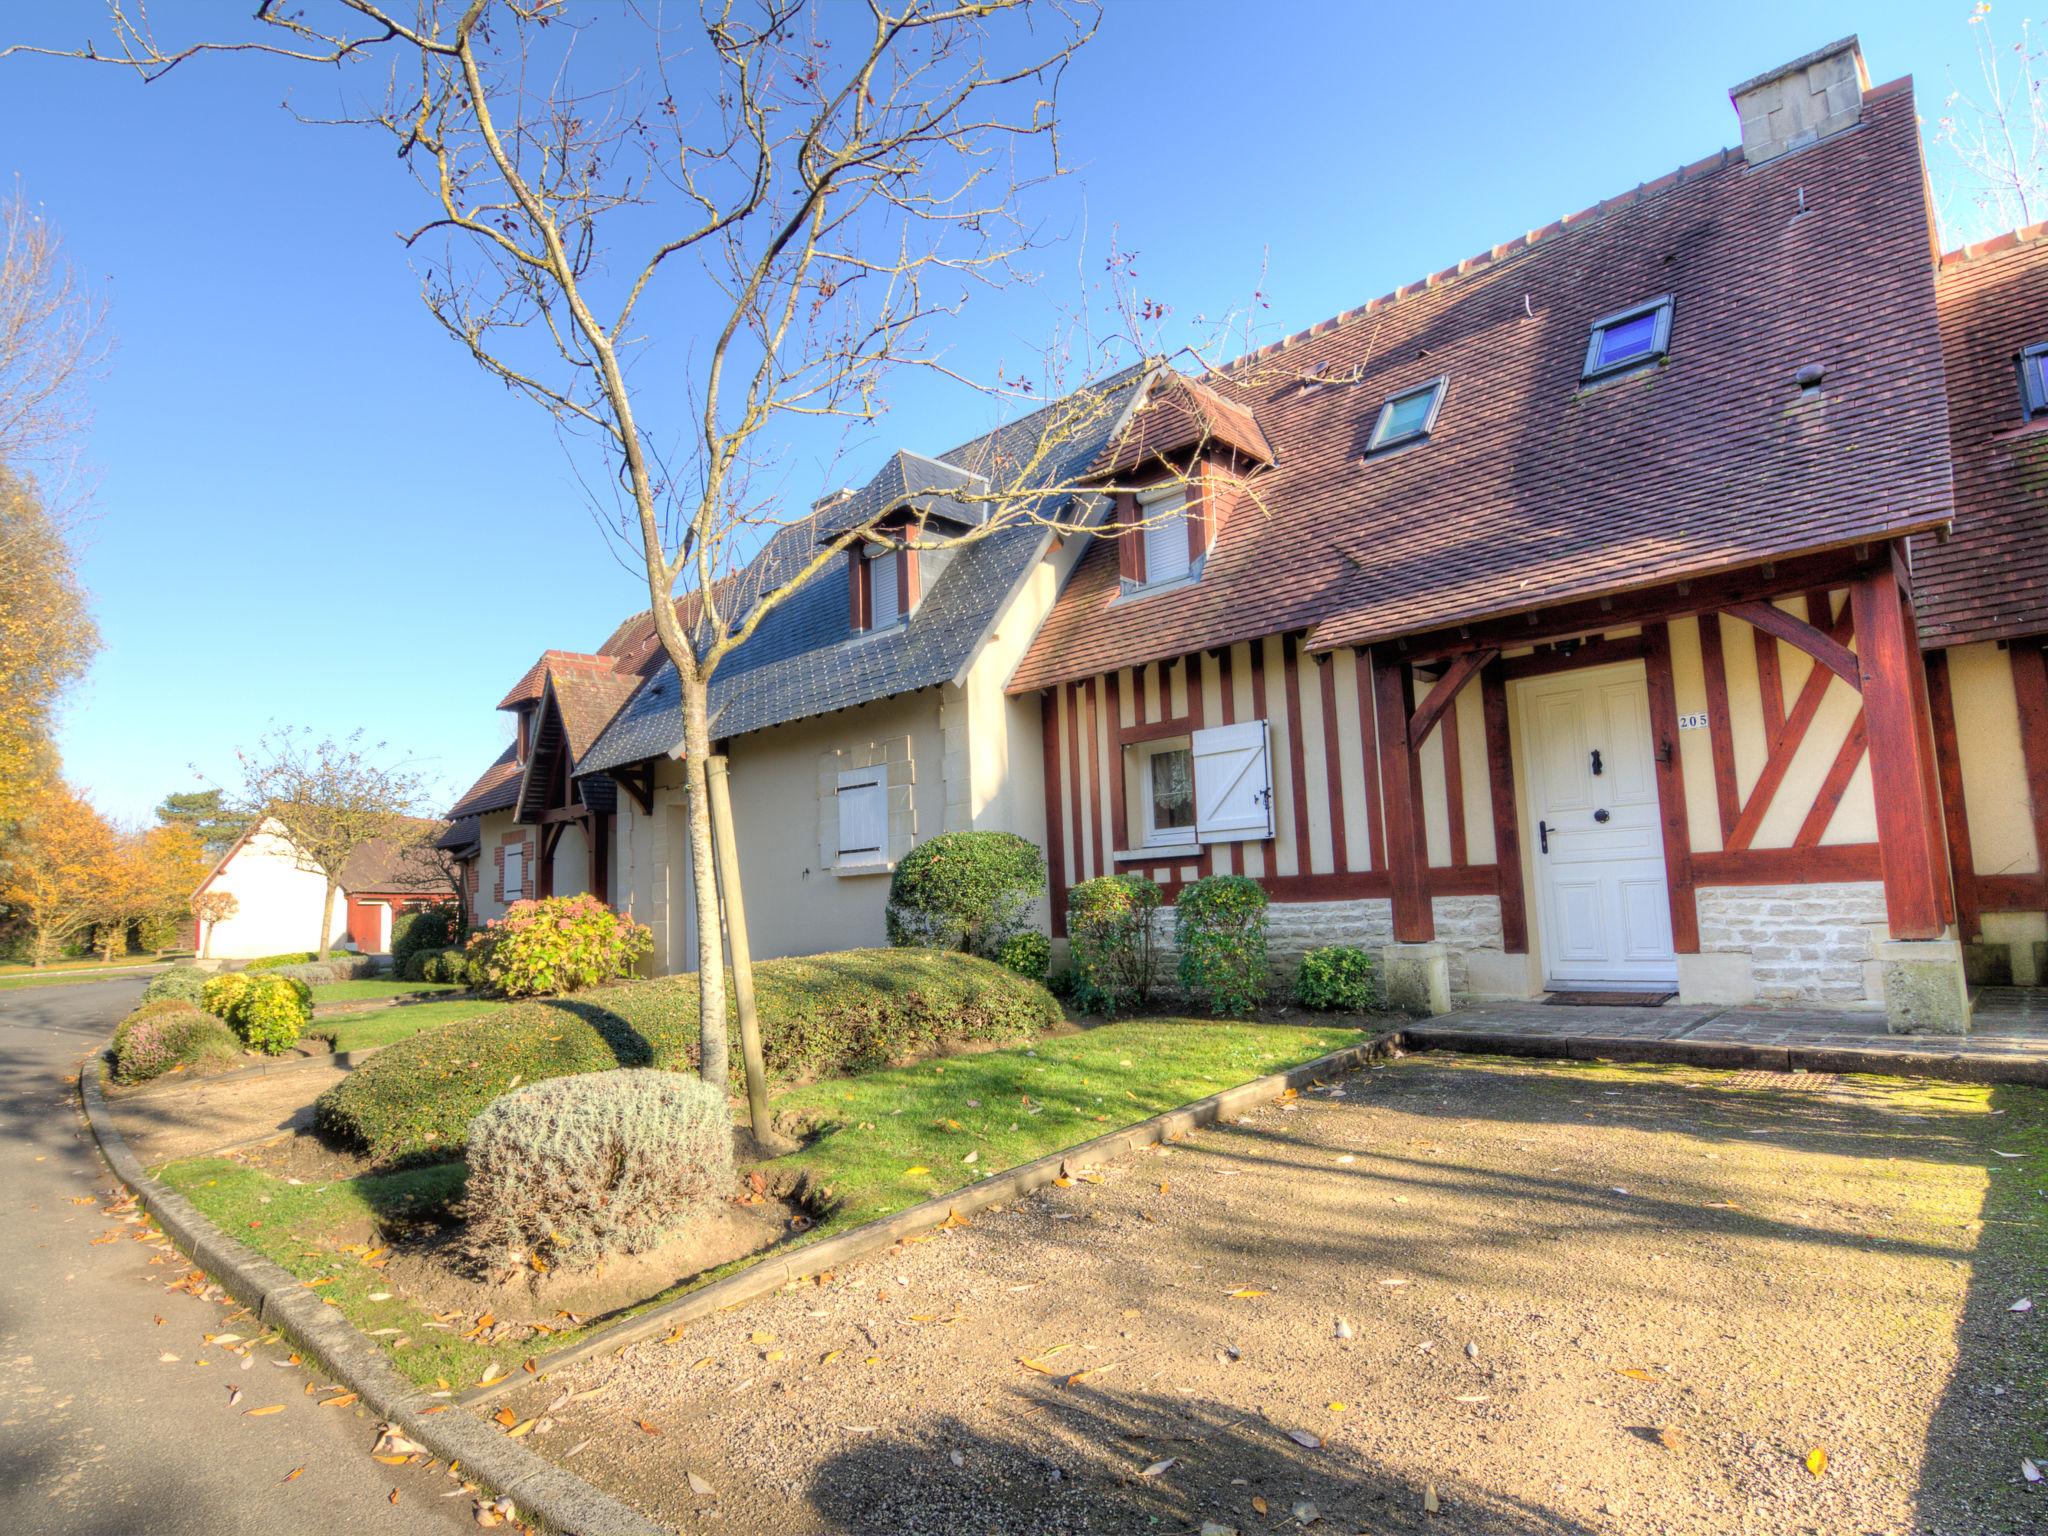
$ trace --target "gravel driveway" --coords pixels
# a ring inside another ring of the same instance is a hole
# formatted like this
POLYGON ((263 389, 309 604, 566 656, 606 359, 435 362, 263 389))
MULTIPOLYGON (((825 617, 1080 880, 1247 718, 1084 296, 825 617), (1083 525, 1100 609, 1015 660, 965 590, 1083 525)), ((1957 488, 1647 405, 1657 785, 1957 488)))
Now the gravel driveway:
POLYGON ((920 1533, 1291 1530, 1312 1514, 1331 1532, 1914 1533, 1967 1536, 2048 1529, 2048 1486, 2022 1482, 2021 1455, 2045 1460, 2048 1290, 2041 1214, 2048 1097, 2032 1090, 1428 1058, 1360 1072, 1169 1148, 1077 1175, 1073 1183, 805 1287, 526 1387, 513 1405, 522 1419, 578 1391, 528 1443, 685 1531, 920 1533), (2040 1311, 2007 1310, 2032 1285, 2040 1311))

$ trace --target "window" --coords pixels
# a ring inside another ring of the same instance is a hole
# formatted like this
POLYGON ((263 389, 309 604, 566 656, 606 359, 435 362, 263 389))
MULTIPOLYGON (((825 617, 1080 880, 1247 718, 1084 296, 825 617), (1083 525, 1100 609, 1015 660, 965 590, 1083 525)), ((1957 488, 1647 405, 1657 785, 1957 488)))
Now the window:
POLYGON ((1667 354, 1673 302, 1669 295, 1602 317, 1593 323, 1581 381, 1594 380, 1661 359, 1667 354))
POLYGON ((1368 454, 1427 439, 1432 431, 1447 385, 1446 375, 1421 386, 1390 396, 1382 405, 1367 448, 1368 454))
POLYGON ((503 899, 508 903, 522 899, 524 882, 523 859, 523 844, 515 844, 505 847, 503 855, 503 899))
POLYGON ((1135 572, 1126 571, 1123 584, 1126 591, 1147 588, 1188 579, 1195 571, 1189 543, 1189 526, 1185 515, 1187 500, 1185 488, 1176 483, 1137 493, 1137 515, 1143 525, 1139 532, 1135 572))
POLYGON ((2026 414, 2030 417, 2048 413, 2048 342, 2026 348, 2019 356, 2022 390, 2026 414))
POLYGON ((893 624, 902 616, 898 580, 899 559, 896 551, 891 547, 870 545, 866 562, 869 582, 870 627, 877 629, 893 624))
POLYGON ((842 866, 886 863, 887 807, 887 772, 882 767, 841 771, 837 789, 838 846, 836 863, 842 866))
POLYGON ((1185 739, 1146 744, 1138 749, 1140 821, 1145 846, 1185 844, 1194 841, 1195 811, 1191 746, 1185 739))

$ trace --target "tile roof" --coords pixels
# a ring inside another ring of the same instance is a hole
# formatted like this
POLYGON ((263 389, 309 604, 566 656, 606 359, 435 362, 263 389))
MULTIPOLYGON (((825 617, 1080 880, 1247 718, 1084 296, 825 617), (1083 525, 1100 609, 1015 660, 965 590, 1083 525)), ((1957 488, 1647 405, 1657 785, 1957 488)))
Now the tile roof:
POLYGON ((1272 464, 1275 455, 1250 406, 1228 398, 1201 383, 1184 376, 1171 376, 1156 383, 1138 413, 1098 459, 1091 472, 1104 476, 1132 471, 1172 453, 1213 444, 1235 449, 1256 464, 1272 464))
POLYGON ((452 882, 432 851, 448 828, 442 821, 419 822, 422 833, 431 832, 424 843, 410 843, 392 839, 376 839, 360 845, 342 866, 341 887, 352 894, 400 893, 405 894, 455 894, 452 882))
POLYGON ((1954 529, 1946 541, 1923 535, 1912 546, 1916 610, 1923 643, 1931 647, 2048 633, 2048 418, 2025 420, 2014 359, 2021 348, 2048 342, 2048 224, 2041 224, 1943 256, 1936 282, 1949 391, 1950 444, 1957 488, 1954 529))
MULTIPOLYGON (((733 736, 947 682, 955 676, 1044 544, 1046 530, 1030 521, 1012 523, 954 551, 906 623, 865 636, 851 633, 845 580, 838 572, 822 572, 769 614, 745 645, 724 660, 713 676, 711 699, 714 735, 733 736)), ((948 465, 1000 475, 1002 464, 1036 464, 1035 485, 1071 485, 1097 457, 1131 401, 1145 370, 1136 366, 1092 385, 1095 403, 1071 396, 941 455, 948 465), (1043 451, 1056 435, 1057 450, 1043 451), (1079 418, 1070 406, 1082 400, 1079 418)), ((575 768, 580 776, 675 752, 682 739, 678 681, 665 661, 575 768)), ((733 582, 734 603, 743 607, 750 594, 770 590, 816 550, 817 517, 784 528, 733 582)))
POLYGON ((1013 691, 1282 630, 1315 626, 1317 644, 1351 644, 1937 525, 1951 513, 1946 411, 1919 143, 1909 82, 1869 92, 1861 126, 1754 169, 1728 150, 1252 354, 1204 382, 1255 414, 1276 462, 1247 480, 1243 507, 1223 525, 1198 584, 1120 601, 1115 545, 1103 539, 1082 559, 1010 684, 1013 691), (1578 381, 1592 319, 1665 292, 1676 296, 1668 364, 1583 389, 1578 381), (1450 382, 1431 441, 1364 460, 1363 448, 1386 396, 1445 373, 1450 382), (1802 400, 1793 375, 1810 362, 1828 370, 1821 396, 1802 400))
POLYGON ((516 745, 508 742, 499 756, 457 800, 447 813, 452 821, 476 817, 511 806, 517 798, 521 768, 515 757, 516 745))

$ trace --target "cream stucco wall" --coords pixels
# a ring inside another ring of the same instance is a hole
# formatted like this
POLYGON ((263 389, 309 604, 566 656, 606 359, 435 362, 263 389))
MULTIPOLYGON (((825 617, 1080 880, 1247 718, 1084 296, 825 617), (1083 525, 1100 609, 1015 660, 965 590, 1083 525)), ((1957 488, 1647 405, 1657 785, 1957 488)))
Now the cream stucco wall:
MULTIPOLYGON (((213 924, 205 940, 206 952, 215 959, 247 959, 313 949, 320 929, 321 905, 326 892, 324 875, 301 867, 288 840, 267 829, 254 834, 236 848, 208 883, 206 889, 234 894, 239 905, 234 916, 213 924)), ((344 894, 336 891, 327 926, 329 944, 338 943, 346 934, 347 905, 344 894)))
POLYGON ((2033 874, 2041 870, 2040 851, 2036 848, 2021 745, 2018 713, 2008 652, 1991 642, 1954 648, 1947 653, 1972 854, 1978 875, 2033 874))

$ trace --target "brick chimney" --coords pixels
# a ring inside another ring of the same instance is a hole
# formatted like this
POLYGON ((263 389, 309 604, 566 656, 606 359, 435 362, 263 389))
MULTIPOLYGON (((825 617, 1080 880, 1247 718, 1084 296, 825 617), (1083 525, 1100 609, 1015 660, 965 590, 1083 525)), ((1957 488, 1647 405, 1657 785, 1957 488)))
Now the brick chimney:
POLYGON ((1743 152, 1748 163, 1755 166, 1854 126, 1860 121, 1863 94, 1870 82, 1857 37, 1851 36, 1813 51, 1732 88, 1730 94, 1740 120, 1743 152))

